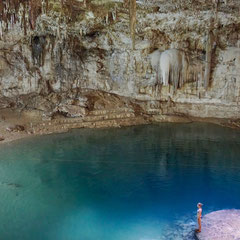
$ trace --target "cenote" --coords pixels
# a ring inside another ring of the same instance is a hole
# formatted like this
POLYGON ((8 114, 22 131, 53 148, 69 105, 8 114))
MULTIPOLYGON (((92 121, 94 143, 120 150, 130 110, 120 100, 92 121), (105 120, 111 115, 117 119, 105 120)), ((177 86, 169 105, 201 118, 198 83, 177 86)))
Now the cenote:
POLYGON ((81 129, 72 131, 68 133, 29 138, 0 146, 0 188, 1 192, 0 205, 0 238, 6 240, 33 240, 127 240, 194 239, 193 232, 196 227, 196 202, 204 202, 203 214, 220 209, 240 208, 240 131, 204 123, 178 124, 164 124, 130 127, 118 129, 81 129))

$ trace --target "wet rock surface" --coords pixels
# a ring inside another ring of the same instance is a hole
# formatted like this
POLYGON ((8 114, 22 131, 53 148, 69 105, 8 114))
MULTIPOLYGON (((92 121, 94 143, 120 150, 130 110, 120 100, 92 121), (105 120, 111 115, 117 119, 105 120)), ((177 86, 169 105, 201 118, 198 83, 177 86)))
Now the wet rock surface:
POLYGON ((222 211, 218 211, 210 213, 204 216, 202 220, 202 232, 197 234, 196 235, 198 240, 239 240, 240 238, 240 210, 220 210, 222 211))

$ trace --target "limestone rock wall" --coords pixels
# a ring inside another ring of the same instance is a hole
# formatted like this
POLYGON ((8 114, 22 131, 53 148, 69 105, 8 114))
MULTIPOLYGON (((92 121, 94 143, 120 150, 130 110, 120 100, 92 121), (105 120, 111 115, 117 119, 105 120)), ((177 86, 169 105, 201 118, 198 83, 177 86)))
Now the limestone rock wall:
POLYGON ((136 23, 130 24, 131 15, 128 7, 135 4, 128 1, 114 0, 96 1, 66 0, 11 1, 5 0, 0 5, 0 107, 22 107, 38 109, 46 113, 54 109, 69 109, 73 101, 79 101, 79 107, 84 108, 84 100, 76 89, 92 89, 116 94, 148 102, 145 106, 146 110, 155 109, 158 114, 182 114, 200 117, 240 118, 240 7, 239 0, 218 1, 200 0, 195 1, 187 0, 168 1, 164 0, 155 1, 145 0, 137 1, 136 23), (165 55, 170 52, 178 53, 172 57, 172 63, 165 55), (51 100, 53 95, 58 96, 58 100, 51 100), (34 104, 27 104, 34 97, 34 104))

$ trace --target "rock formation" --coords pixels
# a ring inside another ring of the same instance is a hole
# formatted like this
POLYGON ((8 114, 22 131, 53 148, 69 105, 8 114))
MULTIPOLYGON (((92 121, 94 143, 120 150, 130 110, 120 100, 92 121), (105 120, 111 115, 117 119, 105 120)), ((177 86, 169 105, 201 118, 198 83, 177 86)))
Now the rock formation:
POLYGON ((196 238, 199 240, 217 239, 226 240, 236 240, 240 238, 240 230, 239 226, 240 222, 240 210, 233 209, 231 210, 222 210, 214 212, 212 212, 208 214, 203 217, 202 229, 201 233, 196 234, 196 238))
MULTIPOLYGON (((0 4, 0 108, 8 108, 17 111, 30 111, 38 113, 39 118, 46 119, 53 119, 58 114, 67 117, 84 117, 90 114, 89 106, 94 105, 95 97, 87 97, 81 92, 88 89, 95 96, 96 92, 109 94, 110 98, 117 95, 122 101, 134 103, 135 115, 145 114, 153 116, 155 120, 171 115, 207 118, 223 118, 235 120, 240 119, 240 7, 237 0, 222 1, 192 0, 179 0, 175 1, 133 0, 31 0, 2 0, 0 4)), ((107 108, 104 102, 109 96, 103 96, 101 109, 107 108)))
POLYGON ((165 51, 161 53, 160 54, 158 50, 150 55, 151 58, 152 68, 155 68, 157 72, 157 78, 160 83, 164 86, 168 86, 170 84, 174 85, 173 86, 175 92, 177 88, 181 88, 186 81, 187 83, 188 77, 188 72, 190 68, 186 57, 184 52, 176 49, 171 49, 165 51))

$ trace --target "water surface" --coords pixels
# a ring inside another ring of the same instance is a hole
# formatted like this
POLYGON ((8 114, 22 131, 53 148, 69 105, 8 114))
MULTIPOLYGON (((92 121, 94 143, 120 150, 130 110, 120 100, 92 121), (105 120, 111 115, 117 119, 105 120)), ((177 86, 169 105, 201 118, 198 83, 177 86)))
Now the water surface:
POLYGON ((196 123, 194 124, 165 124, 131 127, 119 129, 82 129, 63 134, 35 137, 0 146, 0 239, 8 240, 150 240, 193 239, 193 231, 196 227, 195 220, 197 202, 204 202, 204 214, 214 210, 234 208, 240 208, 240 132, 236 130, 225 128, 210 124, 196 123))

